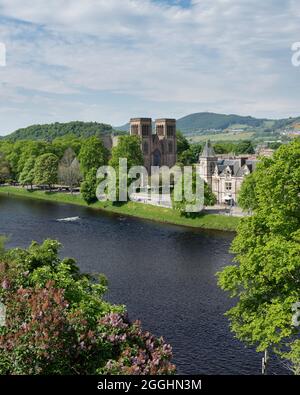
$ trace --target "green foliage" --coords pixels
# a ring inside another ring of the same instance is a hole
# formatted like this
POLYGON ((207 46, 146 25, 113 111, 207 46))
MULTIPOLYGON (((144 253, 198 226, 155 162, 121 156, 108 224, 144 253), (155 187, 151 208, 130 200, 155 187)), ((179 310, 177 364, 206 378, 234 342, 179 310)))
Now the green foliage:
POLYGON ((123 158, 127 158, 127 165, 128 169, 135 166, 143 165, 144 161, 143 156, 140 145, 140 138, 137 136, 131 136, 128 135, 124 136, 120 136, 118 142, 117 146, 112 149, 112 155, 109 164, 117 170, 119 166, 119 159, 123 158))
POLYGON ((217 199, 213 192, 212 191, 211 187, 205 181, 204 184, 204 205, 207 206, 212 206, 216 204, 217 203, 217 199))
POLYGON ((250 183, 254 184, 255 204, 251 202, 250 206, 254 208, 254 212, 252 216, 241 221, 238 227, 237 235, 232 246, 232 250, 236 255, 235 259, 236 265, 226 267, 219 275, 219 285, 232 296, 238 298, 236 305, 227 313, 230 318, 232 329, 239 338, 247 343, 256 345, 259 352, 270 347, 285 358, 289 358, 295 369, 299 369, 299 329, 292 325, 292 304, 299 301, 300 289, 300 141, 295 142, 280 147, 271 158, 265 158, 259 163, 254 177, 250 178, 250 183), (290 348, 290 352, 285 351, 290 348))
POLYGON ((112 126, 106 124, 94 122, 84 122, 75 121, 67 123, 58 123, 39 125, 34 125, 24 128, 17 130, 4 139, 14 142, 20 140, 40 140, 51 141, 57 138, 71 135, 77 137, 82 137, 87 138, 93 136, 100 137, 106 135, 110 135, 113 131, 112 126))
POLYGON ((58 157, 53 154, 43 154, 37 158, 34 169, 34 179, 35 183, 41 185, 45 184, 50 186, 49 187, 57 182, 58 166, 58 157))
POLYGON ((254 154, 255 152, 252 142, 248 140, 243 140, 245 141, 239 141, 241 142, 237 143, 235 150, 235 154, 239 155, 244 154, 254 154))
POLYGON ((11 172, 9 163, 6 158, 4 154, 0 152, 0 184, 6 181, 10 178, 11 172))
MULTIPOLYGON (((137 136, 130 136, 123 136, 119 137, 118 145, 112 149, 112 155, 108 165, 112 166, 116 172, 116 200, 115 204, 119 203, 120 168, 119 163, 119 159, 127 158, 127 172, 134 166, 143 166, 144 162, 143 156, 140 145, 140 138, 137 136)), ((121 176, 123 179, 122 185, 124 184, 128 186, 134 181, 133 179, 128 177, 128 174, 125 174, 125 172, 121 172, 121 176)))
MULTIPOLYGON (((195 212, 190 212, 186 211, 187 205, 196 205, 199 197, 196 198, 196 189, 197 175, 196 177, 197 168, 194 166, 191 181, 191 189, 194 197, 190 203, 186 199, 184 191, 185 181, 183 176, 181 182, 178 186, 182 188, 182 201, 176 201, 174 196, 175 194, 175 187, 172 193, 172 205, 174 210, 179 211, 181 216, 188 218, 196 218, 203 215, 203 211, 195 212)), ((204 184, 204 189, 203 191, 204 195, 204 199, 203 204, 206 206, 211 206, 216 204, 217 200, 210 187, 207 183, 201 180, 204 184)))
POLYGON ((231 142, 226 142, 219 142, 214 144, 213 146, 214 150, 217 155, 221 154, 225 154, 234 153, 236 150, 236 144, 235 144, 231 142))
POLYGON ((203 112, 188 115, 182 118, 177 121, 177 127, 185 133, 202 130, 213 129, 225 129, 232 125, 241 124, 255 127, 262 126, 265 120, 263 119, 258 119, 248 116, 229 115, 203 112))
POLYGON ((138 322, 132 323, 128 320, 124 306, 112 305, 103 299, 107 288, 102 275, 98 279, 90 275, 80 273, 75 261, 69 258, 61 260, 58 256, 60 245, 57 241, 47 240, 40 245, 35 242, 26 250, 17 248, 6 252, 2 257, 0 265, 0 300, 6 307, 6 325, 0 328, 0 374, 50 375, 61 374, 83 375, 90 374, 169 374, 175 372, 175 367, 169 362, 172 356, 171 347, 161 339, 157 339, 147 332, 142 331, 138 322))
POLYGON ((259 171, 255 172, 254 170, 254 172, 246 176, 241 186, 238 197, 238 203, 240 207, 244 210, 249 210, 249 211, 253 210, 258 207, 257 206, 258 204, 256 192, 256 178, 260 176, 259 171))
POLYGON ((32 186, 35 176, 35 158, 33 157, 29 157, 25 163, 25 164, 21 173, 20 172, 19 180, 18 180, 21 185, 28 185, 32 186))
POLYGON ((81 171, 85 177, 89 171, 93 168, 97 169, 103 165, 107 164, 109 154, 108 150, 104 146, 102 140, 95 136, 93 136, 83 141, 79 155, 79 160, 81 167, 81 171))
POLYGON ((179 163, 183 165, 191 165, 199 162, 199 156, 203 148, 203 145, 201 144, 191 144, 189 148, 181 153, 182 154, 178 155, 178 163, 179 163))
POLYGON ((86 203, 91 204, 97 201, 96 193, 97 183, 97 177, 96 179, 97 169, 92 167, 86 175, 85 180, 81 183, 81 187, 80 189, 82 198, 84 199, 86 203))
POLYGON ((190 145, 187 139, 183 136, 182 132, 177 130, 176 132, 177 146, 177 155, 181 155, 182 153, 190 148, 190 145))

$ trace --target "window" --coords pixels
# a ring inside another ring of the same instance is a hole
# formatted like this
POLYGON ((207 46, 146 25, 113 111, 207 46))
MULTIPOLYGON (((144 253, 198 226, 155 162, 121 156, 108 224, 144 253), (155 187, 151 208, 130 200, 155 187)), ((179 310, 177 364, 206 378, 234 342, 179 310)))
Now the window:
POLYGON ((231 191, 232 189, 232 183, 231 182, 227 182, 226 181, 225 186, 226 191, 231 191))
POLYGON ((169 142, 168 145, 168 150, 170 154, 173 152, 173 146, 172 142, 169 142))
POLYGON ((174 126, 172 125, 168 125, 167 128, 167 136, 170 137, 174 136, 174 126))
POLYGON ((149 132, 149 125, 142 125, 142 136, 148 136, 149 132))

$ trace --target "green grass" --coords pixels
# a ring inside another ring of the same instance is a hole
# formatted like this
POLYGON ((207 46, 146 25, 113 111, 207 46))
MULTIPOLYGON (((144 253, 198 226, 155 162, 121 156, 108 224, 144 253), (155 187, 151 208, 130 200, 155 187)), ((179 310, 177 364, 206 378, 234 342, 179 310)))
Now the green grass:
POLYGON ((134 202, 130 202, 120 205, 114 205, 110 202, 97 202, 89 206, 87 204, 79 195, 73 195, 62 193, 53 193, 41 191, 27 191, 26 189, 7 186, 2 186, 0 189, 0 194, 10 195, 43 200, 78 205, 113 213, 137 217, 160 222, 184 226, 198 228, 221 230, 231 231, 235 231, 240 218, 215 214, 204 214, 196 218, 187 218, 180 216, 179 212, 169 209, 134 202))
POLYGON ((247 140, 251 140, 254 134, 254 132, 231 132, 227 133, 220 133, 214 134, 200 135, 196 135, 192 136, 186 135, 187 139, 193 143, 196 143, 205 141, 209 140, 214 141, 229 141, 233 142, 234 141, 247 140))

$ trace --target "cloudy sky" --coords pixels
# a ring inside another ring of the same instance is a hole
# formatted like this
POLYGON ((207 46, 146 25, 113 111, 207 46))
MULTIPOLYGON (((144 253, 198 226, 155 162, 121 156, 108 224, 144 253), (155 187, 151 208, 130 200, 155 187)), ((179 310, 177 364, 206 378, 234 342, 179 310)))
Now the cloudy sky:
POLYGON ((292 43, 300 41, 300 0, 65 0, 0 0, 0 41, 6 45, 6 67, 0 67, 0 135, 31 124, 73 120, 98 121, 118 125, 126 123, 131 116, 180 117, 193 112, 207 111, 277 118, 300 115, 300 67, 292 67, 292 43))

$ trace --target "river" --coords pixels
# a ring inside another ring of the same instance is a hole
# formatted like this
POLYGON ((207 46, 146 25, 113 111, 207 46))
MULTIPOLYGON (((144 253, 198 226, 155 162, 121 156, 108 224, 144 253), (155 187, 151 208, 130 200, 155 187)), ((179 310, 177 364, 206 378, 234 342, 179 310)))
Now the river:
MULTIPOLYGON (((63 245, 61 255, 75 257, 82 271, 104 273, 109 280, 109 291, 106 297, 109 301, 126 305, 131 319, 141 319, 144 329, 162 337, 173 346, 174 360, 180 374, 260 374, 261 356, 235 339, 229 329, 229 324, 223 313, 234 303, 217 286, 215 273, 225 266, 231 263, 232 257, 228 251, 234 234, 225 232, 197 230, 109 214, 82 207, 28 199, 0 196, 0 233, 10 236, 8 247, 27 247, 33 239, 39 242, 46 238, 58 239, 63 245), (56 219, 79 216, 80 220, 73 222, 61 222, 56 219)), ((282 370, 275 359, 271 372, 277 373, 282 370)))

